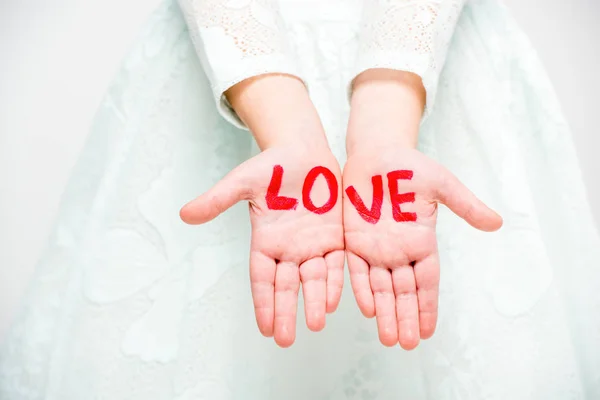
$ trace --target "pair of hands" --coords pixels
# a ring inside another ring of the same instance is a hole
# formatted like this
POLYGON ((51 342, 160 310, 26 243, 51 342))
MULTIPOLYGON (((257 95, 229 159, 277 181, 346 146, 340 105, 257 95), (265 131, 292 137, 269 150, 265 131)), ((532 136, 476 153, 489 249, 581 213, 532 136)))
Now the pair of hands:
POLYGON ((250 275, 255 312, 259 329, 264 336, 271 337, 283 348, 292 345, 295 339, 298 292, 302 286, 307 327, 313 331, 321 331, 325 326, 326 314, 334 312, 339 304, 344 278, 344 262, 347 257, 353 291, 361 312, 368 318, 376 317, 380 341, 387 346, 401 345, 404 349, 414 349, 420 340, 433 336, 437 320, 439 275, 440 269, 435 230, 438 203, 444 204, 474 227, 486 231, 496 230, 503 224, 500 216, 483 204, 447 170, 415 149, 395 142, 378 141, 377 145, 350 146, 343 174, 322 132, 306 132, 301 136, 262 145, 262 153, 238 166, 207 192, 184 206, 179 214, 186 223, 197 224, 208 222, 240 201, 248 201, 252 227, 250 275))

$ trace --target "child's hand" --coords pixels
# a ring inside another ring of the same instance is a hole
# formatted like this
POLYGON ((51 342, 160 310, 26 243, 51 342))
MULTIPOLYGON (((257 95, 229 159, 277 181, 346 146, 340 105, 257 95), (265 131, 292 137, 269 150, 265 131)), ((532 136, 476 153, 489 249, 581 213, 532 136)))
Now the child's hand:
POLYGON ((296 316, 299 286, 302 281, 307 326, 315 332, 325 328, 325 312, 333 312, 339 303, 343 281, 344 247, 342 216, 341 178, 339 166, 324 140, 322 145, 287 144, 271 147, 234 169, 210 190, 184 206, 181 211, 181 217, 186 223, 197 224, 208 222, 238 202, 244 200, 249 201, 252 232, 250 263, 250 275, 257 323, 262 335, 274 336, 276 343, 283 347, 289 347, 295 340, 296 316))
POLYGON ((346 250, 352 285, 359 308, 366 317, 376 316, 380 340, 384 345, 392 346, 399 342, 404 349, 416 348, 421 338, 431 338, 436 326, 438 303, 439 261, 435 231, 438 202, 446 205, 455 213, 477 229, 491 231, 499 229, 502 224, 501 217, 481 202, 446 169, 416 150, 392 146, 357 150, 349 156, 344 171, 344 226, 346 250))

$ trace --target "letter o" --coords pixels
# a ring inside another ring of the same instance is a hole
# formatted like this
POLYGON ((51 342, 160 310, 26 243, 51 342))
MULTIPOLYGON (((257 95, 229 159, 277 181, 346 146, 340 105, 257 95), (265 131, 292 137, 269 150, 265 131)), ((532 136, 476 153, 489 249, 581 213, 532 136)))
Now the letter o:
POLYGON ((331 210, 336 205, 338 198, 338 183, 336 177, 331 170, 322 166, 318 166, 310 170, 305 179, 302 191, 303 203, 305 208, 310 211, 317 214, 323 214, 331 210), (310 193, 316 180, 319 175, 323 175, 327 183, 330 193, 330 198, 325 204, 320 207, 315 206, 310 197, 310 193))

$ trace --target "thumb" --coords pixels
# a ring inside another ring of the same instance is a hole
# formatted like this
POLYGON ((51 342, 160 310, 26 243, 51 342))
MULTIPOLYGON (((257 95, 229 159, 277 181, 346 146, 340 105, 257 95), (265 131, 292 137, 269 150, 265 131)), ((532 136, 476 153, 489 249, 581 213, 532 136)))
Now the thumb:
POLYGON ((252 196, 252 190, 250 180, 245 178, 244 169, 244 163, 230 172, 210 189, 206 192, 183 206, 180 211, 180 217, 186 224, 201 224, 209 222, 242 200, 250 200, 252 196))
POLYGON ((439 186, 437 196, 439 201, 445 205, 458 216, 477 229, 488 232, 499 230, 503 223, 502 217, 486 205, 480 200, 456 177, 452 173, 448 172, 443 176, 443 180, 439 186))

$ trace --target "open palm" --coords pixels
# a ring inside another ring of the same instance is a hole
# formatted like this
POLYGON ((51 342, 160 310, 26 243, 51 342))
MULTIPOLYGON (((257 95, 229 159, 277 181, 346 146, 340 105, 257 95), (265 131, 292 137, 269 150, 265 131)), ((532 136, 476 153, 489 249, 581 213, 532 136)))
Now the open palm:
POLYGON ((289 347, 295 340, 296 316, 299 286, 302 281, 307 326, 314 331, 320 331, 325 325, 325 314, 335 310, 339 302, 343 283, 344 243, 342 223, 341 182, 339 165, 327 147, 305 149, 289 146, 268 149, 234 169, 210 190, 184 206, 181 211, 181 217, 186 223, 197 224, 208 222, 238 202, 244 200, 249 201, 252 230, 250 265, 250 274, 254 304, 258 327, 264 336, 274 336, 276 343, 283 347, 289 347))
POLYGON ((360 152, 350 155, 344 169, 344 224, 346 251, 353 290, 360 310, 368 318, 376 316, 380 340, 384 345, 392 346, 398 343, 405 349, 412 349, 418 345, 420 338, 428 338, 433 335, 437 321, 439 274, 439 259, 435 232, 438 202, 447 205, 450 209, 477 229, 491 231, 499 229, 502 224, 501 217, 482 203, 446 169, 416 150, 389 148, 378 152, 360 152))

